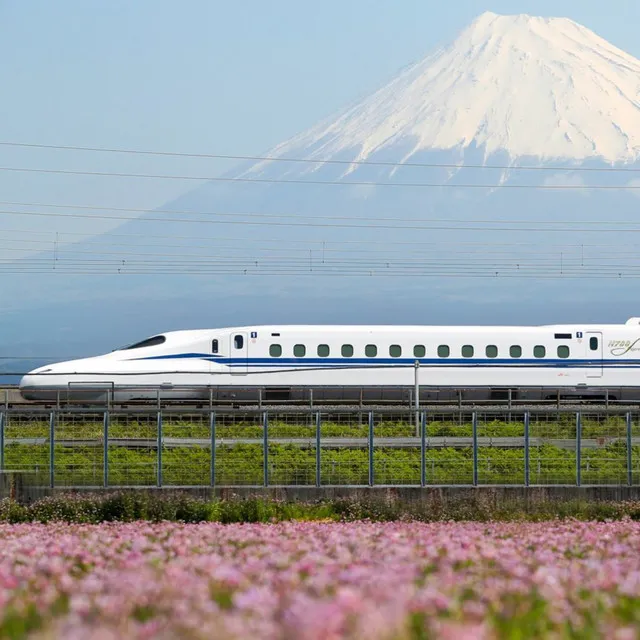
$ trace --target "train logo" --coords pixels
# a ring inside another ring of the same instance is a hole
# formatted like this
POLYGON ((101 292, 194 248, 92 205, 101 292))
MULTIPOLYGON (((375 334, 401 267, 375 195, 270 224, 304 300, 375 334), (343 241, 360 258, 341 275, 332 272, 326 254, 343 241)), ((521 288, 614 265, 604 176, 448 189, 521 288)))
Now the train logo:
POLYGON ((622 356, 627 354, 627 353, 640 351, 640 339, 636 339, 635 341, 625 340, 615 340, 609 341, 608 345, 611 355, 616 356, 622 356))

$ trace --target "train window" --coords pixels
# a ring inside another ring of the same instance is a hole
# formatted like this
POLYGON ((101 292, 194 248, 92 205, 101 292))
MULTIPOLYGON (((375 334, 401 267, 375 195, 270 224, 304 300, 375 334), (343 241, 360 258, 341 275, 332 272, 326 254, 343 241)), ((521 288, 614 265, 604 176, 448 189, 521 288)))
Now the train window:
POLYGON ((369 344, 371 345, 366 345, 365 350, 365 355, 368 357, 376 357, 377 355, 378 350, 376 345, 375 345, 369 344))
POLYGON ((522 355, 522 350, 521 346, 517 345, 514 345, 510 347, 510 356, 513 358, 520 358, 522 355))
POLYGON ((155 336, 142 341, 123 348, 122 350, 127 350, 157 346, 163 344, 166 340, 166 336, 155 336))
POLYGON ((352 345, 344 344, 346 345, 342 345, 341 352, 342 356, 346 358, 348 358, 352 357, 354 353, 354 349, 352 345))
POLYGON ((539 345, 534 347, 534 349, 533 353, 535 358, 544 358, 546 355, 546 347, 541 345, 539 345))
POLYGON ((234 345, 235 349, 242 349, 244 345, 244 336, 240 334, 234 336, 234 345))
POLYGON ((300 358, 300 357, 304 357, 306 354, 306 346, 302 344, 296 344, 294 347, 293 352, 294 356, 300 358))
POLYGON ((322 344, 317 346, 317 355, 320 357, 328 357, 330 354, 330 348, 327 344, 322 344))
POLYGON ((557 349, 557 354, 559 358, 565 359, 570 357, 570 350, 569 346, 564 345, 560 345, 557 349))
POLYGON ((461 348, 461 353, 464 358, 472 358, 474 355, 474 347, 470 345, 466 345, 461 348))
POLYGON ((212 342, 212 352, 213 354, 217 354, 219 351, 219 346, 218 339, 213 339, 212 342))
POLYGON ((599 345, 598 342, 598 338, 596 337, 591 337, 589 342, 590 346, 590 350, 594 351, 598 350, 599 345))
POLYGON ((400 358, 402 354, 402 350, 401 346, 397 345, 391 345, 389 348, 389 355, 394 358, 400 358))
POLYGON ((271 344, 269 349, 269 353, 271 357, 280 357, 282 354, 282 346, 278 344, 271 344))
POLYGON ((437 350, 438 356, 441 358, 448 358, 450 355, 450 347, 446 345, 440 345, 437 350))
POLYGON ((421 358, 425 357, 426 353, 426 349, 425 346, 421 345, 415 345, 413 351, 413 356, 417 358, 421 358))
POLYGON ((497 358, 498 356, 498 350, 497 346, 493 345, 488 345, 485 350, 486 357, 489 358, 497 358))

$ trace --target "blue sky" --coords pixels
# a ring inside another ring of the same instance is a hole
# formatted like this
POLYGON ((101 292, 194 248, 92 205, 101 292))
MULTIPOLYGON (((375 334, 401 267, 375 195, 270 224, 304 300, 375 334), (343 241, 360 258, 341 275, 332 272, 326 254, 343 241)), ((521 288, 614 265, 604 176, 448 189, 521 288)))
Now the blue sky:
MULTIPOLYGON (((258 154, 380 86, 401 68, 449 41, 482 11, 567 16, 591 28, 616 45, 639 57, 640 2, 636 0, 521 0, 457 0, 447 3, 424 0, 325 0, 311 3, 298 0, 134 0, 0 0, 0 81, 4 95, 0 104, 1 140, 42 143, 239 154, 258 154)), ((18 174, 0 172, 3 200, 155 207, 195 184, 18 174)), ((215 174, 225 168, 220 163, 0 148, 0 165, 124 171, 215 174)), ((65 222, 24 218, 0 215, 0 227, 66 231, 65 222)), ((85 233, 106 229, 106 224, 75 222, 73 229, 85 233)))

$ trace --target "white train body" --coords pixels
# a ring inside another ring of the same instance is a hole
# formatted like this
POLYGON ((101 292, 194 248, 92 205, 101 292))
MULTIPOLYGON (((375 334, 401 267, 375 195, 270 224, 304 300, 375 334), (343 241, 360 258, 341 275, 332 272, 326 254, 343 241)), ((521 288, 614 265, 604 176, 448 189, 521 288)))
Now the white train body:
POLYGON ((30 372, 21 380, 21 392, 26 399, 50 399, 57 396, 91 398, 105 397, 108 392, 121 399, 156 397, 159 388, 164 398, 207 398, 211 387, 240 388, 411 387, 418 378, 421 389, 523 388, 528 387, 581 391, 640 387, 640 318, 633 318, 621 325, 495 326, 257 326, 168 332, 104 355, 49 365, 30 372))

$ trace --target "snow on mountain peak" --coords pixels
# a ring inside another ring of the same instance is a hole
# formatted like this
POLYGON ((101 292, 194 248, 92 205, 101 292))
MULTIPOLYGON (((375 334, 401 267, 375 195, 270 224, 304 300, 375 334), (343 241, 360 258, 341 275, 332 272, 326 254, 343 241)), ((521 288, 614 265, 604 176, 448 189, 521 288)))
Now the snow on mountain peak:
POLYGON ((590 30, 569 19, 515 15, 505 16, 487 12, 479 16, 449 45, 406 69, 388 84, 367 98, 273 149, 270 155, 324 159, 364 160, 379 152, 401 163, 422 150, 458 150, 463 157, 465 149, 473 146, 483 149, 486 158, 495 153, 506 153, 514 163, 519 158, 532 157, 542 160, 560 159, 579 162, 594 157, 610 163, 630 163, 640 158, 640 61, 614 46, 590 30))

